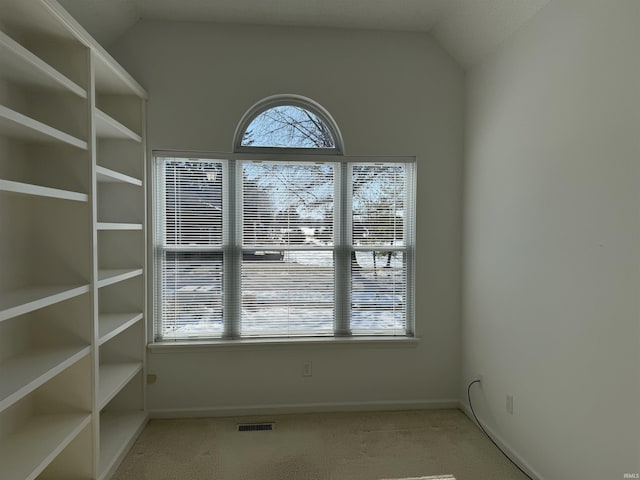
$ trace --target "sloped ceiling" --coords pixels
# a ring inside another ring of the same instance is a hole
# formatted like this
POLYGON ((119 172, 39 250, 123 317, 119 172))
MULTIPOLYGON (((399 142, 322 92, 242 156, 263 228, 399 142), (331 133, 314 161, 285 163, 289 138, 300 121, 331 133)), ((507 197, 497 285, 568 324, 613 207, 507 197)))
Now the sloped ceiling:
POLYGON ((428 32, 464 67, 472 66, 516 31, 551 0, 58 0, 101 44, 107 47, 140 19, 151 19, 270 25, 330 27, 428 32))

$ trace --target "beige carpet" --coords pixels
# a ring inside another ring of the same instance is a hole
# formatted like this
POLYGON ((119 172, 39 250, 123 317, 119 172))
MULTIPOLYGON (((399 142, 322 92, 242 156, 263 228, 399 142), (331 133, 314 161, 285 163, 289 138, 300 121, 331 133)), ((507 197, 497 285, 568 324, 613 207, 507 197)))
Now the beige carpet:
POLYGON ((385 480, 437 478, 464 480, 520 480, 526 478, 500 454, 462 412, 455 410, 314 414, 256 417, 156 420, 150 422, 114 476, 113 480, 385 480), (274 431, 236 432, 237 423, 275 421, 274 431))

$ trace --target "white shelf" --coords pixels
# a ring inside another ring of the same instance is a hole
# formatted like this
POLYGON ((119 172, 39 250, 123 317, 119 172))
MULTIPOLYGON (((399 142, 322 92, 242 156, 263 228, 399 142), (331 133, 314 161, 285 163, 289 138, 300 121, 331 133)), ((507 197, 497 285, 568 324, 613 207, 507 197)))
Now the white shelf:
POLYGON ((144 427, 147 419, 146 415, 143 411, 120 412, 105 412, 100 413, 100 451, 99 472, 98 479, 103 480, 108 477, 112 470, 122 459, 144 427))
POLYGON ((85 43, 83 35, 76 35, 81 28, 59 4, 49 0, 36 2, 20 0, 9 1, 3 0, 2 21, 15 29, 19 30, 21 34, 30 37, 52 37, 66 41, 76 42, 80 41, 85 43))
POLYGON ((0 135, 4 135, 17 138, 31 141, 46 142, 56 141, 68 144, 85 151, 88 147, 88 143, 70 135, 1 105, 0 106, 0 135))
POLYGON ((83 294, 89 292, 89 285, 81 285, 79 286, 60 286, 38 287, 25 288, 12 291, 4 292, 0 293, 0 322, 41 308, 46 307, 83 294))
POLYGON ((5 439, 0 444, 0 466, 3 480, 34 480, 46 467, 90 422, 91 414, 78 413, 73 414, 38 415, 32 418, 19 430, 5 439))
POLYGON ((148 95, 143 88, 119 65, 109 59, 109 55, 104 52, 96 52, 94 65, 95 69, 95 73, 96 93, 100 94, 134 96, 146 99, 148 95))
POLYGON ((0 411, 5 409, 90 353, 90 346, 70 346, 36 349, 10 358, 0 364, 0 411))
POLYGON ((126 280, 137 276, 142 275, 143 271, 140 267, 136 269, 105 269, 99 270, 98 275, 98 280, 97 284, 98 288, 103 287, 126 280))
POLYGON ((96 166, 96 175, 98 183, 125 183, 137 186, 142 186, 142 181, 136 178, 100 166, 96 166))
POLYGON ((97 230, 142 230, 142 224, 138 223, 121 223, 101 222, 97 222, 97 230))
POLYGON ((98 344, 101 345, 113 338, 138 322, 143 318, 143 314, 140 311, 135 313, 101 313, 99 316, 99 339, 98 344))
POLYGON ((107 138, 131 140, 139 143, 142 141, 142 137, 110 116, 98 109, 96 109, 95 118, 97 138, 107 138))
POLYGON ((142 362, 131 362, 127 363, 101 364, 99 370, 99 384, 98 405, 101 410, 105 405, 127 385, 136 374, 142 370, 142 362))
POLYGON ((0 191, 8 192, 18 194, 38 196, 83 202, 88 202, 89 196, 86 194, 47 187, 24 183, 5 180, 0 179, 0 191))
POLYGON ((0 30, 0 77, 25 85, 42 89, 70 92, 82 98, 87 98, 87 91, 72 81, 8 36, 0 30))

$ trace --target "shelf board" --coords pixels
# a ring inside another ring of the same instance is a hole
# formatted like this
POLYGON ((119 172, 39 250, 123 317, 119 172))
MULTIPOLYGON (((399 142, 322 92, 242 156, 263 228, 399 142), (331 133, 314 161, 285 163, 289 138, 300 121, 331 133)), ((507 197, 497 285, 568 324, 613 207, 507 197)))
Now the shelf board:
POLYGON ((98 288, 103 287, 126 280, 143 274, 143 268, 138 268, 136 269, 102 269, 98 271, 98 280, 97 284, 98 288))
POLYGON ((4 135, 30 141, 47 142, 58 141, 75 147, 86 151, 88 147, 88 143, 45 124, 1 105, 0 106, 0 135, 4 135))
POLYGON ((135 375, 142 370, 142 362, 129 362, 127 363, 109 363, 101 364, 99 368, 99 378, 98 376, 99 390, 98 398, 99 400, 99 409, 101 409, 128 384, 135 375))
POLYGON ((98 480, 102 480, 108 478, 112 471, 120 462, 135 440, 142 431, 146 423, 147 417, 146 413, 142 411, 118 412, 109 412, 105 411, 100 413, 100 447, 99 470, 98 480))
POLYGON ((59 6, 57 2, 43 1, 36 2, 14 1, 5 1, 3 4, 3 22, 11 26, 12 30, 18 30, 20 34, 29 37, 50 37, 67 41, 77 41, 76 29, 69 19, 70 15, 59 6))
POLYGON ((81 285, 79 286, 60 286, 38 287, 25 288, 12 291, 4 292, 0 295, 0 322, 44 307, 58 303, 85 293, 89 292, 89 285, 81 285))
POLYGON ((138 179, 104 167, 96 166, 96 175, 98 183, 124 183, 131 184, 137 186, 142 186, 142 180, 138 179))
POLYGON ((98 138, 109 138, 131 140, 139 143, 142 141, 142 137, 107 114, 96 108, 95 112, 96 132, 98 138))
POLYGON ((78 361, 90 353, 90 347, 85 345, 76 345, 53 348, 47 348, 35 349, 10 358, 0 364, 0 411, 5 409, 78 361))
POLYGON ((142 223, 124 223, 102 222, 97 222, 97 230, 142 230, 142 223))
POLYGON ((83 202, 88 202, 89 198, 87 194, 46 187, 42 186, 0 179, 0 191, 8 192, 18 194, 39 196, 67 200, 83 202))
POLYGON ((87 91, 69 79, 0 30, 0 77, 20 84, 47 90, 70 92, 82 98, 87 98, 87 91))
POLYGON ((113 338, 138 322, 143 318, 143 315, 140 311, 135 313, 99 313, 99 339, 98 344, 101 345, 113 338))
POLYGON ((96 52, 94 65, 95 75, 96 93, 100 94, 121 95, 131 95, 145 99, 147 98, 147 94, 143 88, 116 62, 110 61, 109 56, 99 54, 102 52, 96 52))
POLYGON ((84 413, 71 414, 38 415, 33 417, 16 432, 3 439, 0 443, 0 464, 2 468, 3 478, 9 479, 32 480, 36 478, 57 455, 61 453, 76 436, 90 423, 91 415, 84 413))

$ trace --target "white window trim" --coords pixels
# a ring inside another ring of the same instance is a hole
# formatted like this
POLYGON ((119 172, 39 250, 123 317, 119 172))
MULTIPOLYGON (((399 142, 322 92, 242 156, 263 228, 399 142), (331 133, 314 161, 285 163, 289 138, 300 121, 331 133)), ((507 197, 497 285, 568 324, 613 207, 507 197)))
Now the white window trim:
POLYGON ((285 348, 305 348, 311 346, 330 346, 335 347, 346 346, 350 348, 356 347, 369 348, 373 345, 377 348, 413 348, 417 347, 421 339, 417 337, 401 336, 351 336, 347 337, 327 336, 326 337, 254 338, 197 340, 169 341, 157 341, 149 344, 148 349, 152 354, 175 353, 195 353, 199 351, 207 351, 213 349, 234 349, 241 348, 247 350, 262 350, 274 348, 280 349, 285 348))
MULTIPOLYGON (((362 344, 410 345, 418 340, 415 325, 415 231, 411 230, 406 232, 406 279, 407 283, 406 330, 405 335, 351 335, 348 329, 349 316, 342 312, 337 312, 337 321, 344 323, 336 325, 333 336, 317 337, 265 337, 243 338, 238 335, 240 326, 239 315, 239 286, 230 283, 239 280, 238 274, 225 275, 224 289, 235 289, 237 295, 225 295, 224 307, 229 315, 235 315, 237 322, 225 322, 223 338, 196 338, 192 340, 182 339, 156 339, 155 325, 156 319, 150 322, 149 348, 153 350, 159 348, 185 348, 187 352, 197 348, 222 347, 232 345, 259 345, 362 344)), ((156 218, 155 191, 158 187, 157 171, 154 161, 155 157, 168 157, 219 160, 227 161, 228 175, 236 175, 235 165, 241 161, 275 161, 318 162, 318 157, 314 153, 296 154, 289 149, 259 147, 262 153, 239 152, 227 153, 175 150, 153 150, 151 157, 152 186, 151 218, 156 218)), ((322 161, 342 163, 343 168, 352 163, 400 163, 413 164, 412 184, 407 185, 408 190, 407 194, 414 198, 414 202, 408 202, 407 215, 415 221, 410 225, 415 229, 416 214, 415 209, 416 182, 417 176, 416 156, 364 156, 322 155, 322 161)), ((229 215, 228 234, 234 236, 225 238, 223 249, 234 248, 242 249, 237 244, 238 227, 234 213, 239 193, 234 191, 225 193, 227 215, 229 215)), ((152 245, 150 249, 154 271, 157 267, 156 255, 158 247, 156 243, 160 226, 154 221, 150 229, 152 245)), ((153 294, 151 311, 156 314, 155 305, 156 299, 161 295, 157 272, 153 271, 149 277, 153 283, 152 290, 153 294)), ((336 277, 336 288, 342 288, 343 302, 336 299, 345 311, 349 308, 350 297, 350 285, 337 285, 338 277, 336 277)), ((346 243, 342 239, 341 244, 343 252, 339 255, 338 241, 333 249, 337 252, 336 269, 339 269, 338 256, 350 264, 350 253, 345 250, 346 243)), ((348 186, 347 181, 340 184, 342 198, 346 198, 348 186)), ((342 219, 347 213, 346 202, 342 202, 345 211, 336 213, 342 219)), ((226 188, 235 188, 237 182, 227 182, 226 188)), ((345 222, 340 221, 339 225, 344 229, 345 222)))

